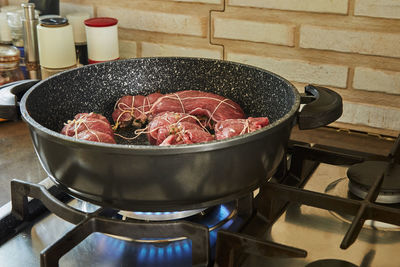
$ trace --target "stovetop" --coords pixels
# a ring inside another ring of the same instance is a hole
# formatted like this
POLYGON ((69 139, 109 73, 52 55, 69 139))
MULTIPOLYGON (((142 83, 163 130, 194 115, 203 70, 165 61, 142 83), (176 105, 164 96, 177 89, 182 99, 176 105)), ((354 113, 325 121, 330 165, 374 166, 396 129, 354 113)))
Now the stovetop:
MULTIPOLYGON (((293 203, 287 206, 287 210, 275 222, 267 235, 267 239, 279 243, 304 249, 309 253, 306 258, 274 259, 269 261, 280 266, 304 266, 308 263, 322 259, 340 259, 354 264, 357 266, 400 266, 400 259, 393 258, 400 249, 400 226, 381 223, 377 221, 367 221, 357 238, 356 242, 348 248, 344 250, 339 247, 347 231, 354 216, 313 207, 310 206, 293 203)), ((321 163, 303 189, 312 191, 321 192, 336 196, 346 197, 348 180, 346 176, 347 167, 341 166, 334 166, 321 163)), ((395 205, 399 210, 400 205, 395 205)))
MULTIPOLYGON (((361 200, 347 191, 348 181, 346 174, 348 167, 355 163, 367 160, 390 160, 390 158, 378 155, 328 147, 297 142, 291 142, 289 150, 288 161, 282 164, 277 174, 258 190, 233 204, 229 203, 214 208, 210 213, 214 212, 219 219, 212 223, 203 223, 208 227, 211 250, 209 254, 209 263, 218 266, 305 266, 319 260, 330 259, 341 260, 357 266, 400 266, 400 260, 395 257, 400 248, 400 204, 380 205, 374 203, 375 193, 370 193, 367 200, 361 200), (371 216, 376 216, 387 223, 370 220, 371 216), (353 220, 357 216, 361 220, 353 220)), ((201 242, 195 238, 161 243, 131 242, 97 232, 91 234, 79 244, 62 256, 59 262, 61 266, 190 266, 201 242)), ((40 266, 40 252, 50 248, 61 239, 73 239, 74 235, 68 236, 71 231, 84 231, 88 228, 79 228, 54 214, 43 213, 43 208, 30 201, 35 205, 27 206, 33 215, 27 216, 22 223, 10 214, 11 202, 0 209, 0 262, 5 266, 40 266)), ((98 207, 59 193, 51 180, 48 178, 42 182, 42 187, 22 183, 21 188, 40 191, 46 187, 55 195, 83 214, 70 210, 69 220, 79 222, 78 218, 89 218, 98 207)), ((198 224, 196 215, 173 222, 189 228, 198 224)), ((151 241, 157 233, 161 236, 166 235, 162 230, 157 230, 149 237, 142 237, 151 241)), ((195 226, 194 229, 200 232, 207 228, 195 226)), ((30 195, 39 195, 44 193, 24 192, 30 195)), ((111 232, 125 232, 114 228, 111 232)), ((20 215, 22 206, 15 212, 20 215)), ((135 226, 142 227, 142 221, 135 226)), ((101 224, 102 218, 95 222, 101 224)), ((114 213, 110 218, 116 219, 114 213)), ((60 242, 59 247, 64 248, 60 242)))

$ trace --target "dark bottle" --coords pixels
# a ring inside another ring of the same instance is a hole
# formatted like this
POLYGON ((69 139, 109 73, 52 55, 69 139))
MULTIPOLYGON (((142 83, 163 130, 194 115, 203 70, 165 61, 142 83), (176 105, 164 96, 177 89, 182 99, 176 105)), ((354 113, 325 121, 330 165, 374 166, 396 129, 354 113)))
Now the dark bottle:
POLYGON ((40 11, 40 15, 60 15, 59 0, 29 0, 29 3, 34 3, 36 8, 35 9, 40 11))

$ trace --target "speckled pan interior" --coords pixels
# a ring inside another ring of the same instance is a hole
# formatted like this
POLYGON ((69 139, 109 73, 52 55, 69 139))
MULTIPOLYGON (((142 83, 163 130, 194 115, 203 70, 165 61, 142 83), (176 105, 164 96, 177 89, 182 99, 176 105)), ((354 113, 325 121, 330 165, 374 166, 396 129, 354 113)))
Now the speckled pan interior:
POLYGON ((82 112, 95 112, 105 115, 112 124, 111 116, 115 102, 122 96, 129 94, 133 95, 140 94, 146 95, 154 92, 169 93, 184 90, 201 90, 215 93, 231 99, 240 105, 248 116, 268 116, 271 122, 278 120, 291 110, 295 101, 295 92, 288 82, 273 74, 261 69, 226 61, 190 58, 145 58, 141 59, 122 60, 87 66, 69 71, 52 77, 37 85, 26 100, 26 108, 32 118, 44 127, 59 132, 66 121, 73 118, 75 114, 82 112))

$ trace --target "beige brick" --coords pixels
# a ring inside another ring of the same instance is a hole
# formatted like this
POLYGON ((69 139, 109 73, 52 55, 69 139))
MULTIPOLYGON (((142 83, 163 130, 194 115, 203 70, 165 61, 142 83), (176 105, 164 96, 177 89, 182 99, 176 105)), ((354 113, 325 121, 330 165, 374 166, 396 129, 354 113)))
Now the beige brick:
POLYGON ((28 2, 28 0, 8 0, 7 3, 8 1, 8 5, 20 6, 21 3, 28 2))
POLYGON ((363 31, 331 28, 308 25, 302 25, 300 31, 300 47, 305 48, 313 48, 317 49, 330 50, 363 54, 376 55, 392 57, 400 57, 400 34, 379 32, 363 31))
POLYGON ((137 57, 137 46, 136 42, 132 41, 123 40, 119 40, 119 50, 120 58, 123 59, 129 58, 133 58, 137 57))
POLYGON ((60 15, 65 17, 68 14, 80 12, 87 13, 91 16, 89 17, 94 17, 94 7, 90 5, 84 5, 69 3, 65 3, 61 2, 60 5, 60 15))
POLYGON ((394 130, 400 130, 400 109, 391 108, 391 107, 376 106, 360 103, 351 102, 343 101, 343 114, 338 121, 341 122, 362 125, 379 128, 394 130))
POLYGON ((263 8, 278 9, 287 10, 302 11, 317 12, 328 13, 347 14, 348 8, 348 0, 229 0, 228 4, 235 6, 243 6, 263 8))
POLYGON ((119 21, 119 26, 125 28, 148 31, 164 32, 165 33, 181 34, 199 36, 206 36, 206 27, 208 16, 189 14, 182 14, 166 13, 158 11, 125 9, 113 7, 104 7, 100 6, 97 11, 99 17, 103 16, 116 17, 119 21))
POLYGON ((348 68, 345 66, 326 64, 315 64, 300 60, 282 59, 267 57, 263 57, 252 55, 227 52, 227 59, 230 60, 260 67, 275 73, 289 80, 298 82, 309 83, 313 83, 323 85, 328 85, 342 88, 346 87, 348 68))
POLYGON ((186 2, 199 3, 214 4, 221 4, 222 2, 222 0, 173 0, 176 2, 186 2))
POLYGON ((284 45, 290 46, 294 46, 294 37, 295 25, 287 24, 276 23, 266 22, 260 22, 245 20, 234 19, 224 18, 214 18, 214 37, 217 38, 233 39, 249 41, 256 42, 261 42, 284 45))
POLYGON ((398 0, 355 0, 355 7, 354 14, 357 16, 382 17, 380 18, 391 18, 400 19, 400 1, 398 0))
POLYGON ((209 58, 222 59, 222 49, 212 49, 198 48, 179 46, 167 44, 158 44, 146 42, 142 42, 142 51, 141 56, 145 57, 164 56, 169 56, 192 57, 196 57, 209 58))
MULTIPOLYGON (((362 90, 382 92, 394 94, 400 94, 400 72, 386 71, 368 68, 356 67, 354 73, 353 88, 362 90)), ((400 108, 400 102, 399 105, 400 108)))

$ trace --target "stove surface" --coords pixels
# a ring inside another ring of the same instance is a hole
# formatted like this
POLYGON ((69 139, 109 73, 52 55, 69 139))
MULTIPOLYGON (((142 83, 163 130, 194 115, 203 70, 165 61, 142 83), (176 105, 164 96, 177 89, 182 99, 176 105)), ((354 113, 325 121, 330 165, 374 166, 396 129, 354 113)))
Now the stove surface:
MULTIPOLYGON (((275 223, 268 234, 266 239, 279 243, 300 248, 307 250, 308 254, 307 258, 297 259, 268 259, 265 264, 267 267, 269 263, 278 264, 281 266, 303 266, 314 261, 325 259, 339 259, 347 261, 359 266, 400 266, 400 259, 395 257, 400 250, 400 227, 396 226, 390 227, 383 230, 367 226, 371 224, 366 223, 360 233, 356 242, 346 250, 340 248, 341 242, 350 224, 337 217, 333 212, 308 206, 291 203, 287 209, 275 223)), ((325 192, 328 186, 337 185, 336 181, 346 176, 347 167, 343 166, 334 166, 326 164, 320 164, 303 189, 319 192, 325 192)), ((336 196, 336 190, 329 187, 328 193, 336 196)))
MULTIPOLYGON (((58 263, 60 267, 92 266, 106 267, 115 266, 191 266, 191 243, 187 239, 163 245, 153 244, 141 244, 134 242, 126 241, 111 237, 101 233, 93 233, 87 238, 63 256, 58 263)), ((0 258, 1 266, 15 267, 26 266, 40 266, 40 252, 52 244, 70 230, 74 228, 74 224, 69 223, 53 214, 40 218, 33 224, 28 225, 23 231, 0 247, 0 258)), ((67 204, 80 210, 87 209, 87 203, 75 199, 67 204)))
MULTIPOLYGON (((327 259, 337 260, 360 266, 400 266, 400 261, 396 257, 396 252, 400 251, 400 226, 367 220, 355 242, 349 248, 344 250, 340 248, 342 240, 349 228, 353 216, 346 214, 341 214, 331 211, 294 203, 298 200, 292 199, 283 212, 266 219, 267 227, 253 228, 253 221, 243 227, 240 233, 263 240, 274 242, 294 248, 293 254, 297 254, 299 258, 292 258, 272 252, 270 257, 261 257, 246 253, 239 257, 239 265, 235 262, 236 266, 304 266, 328 262, 327 259), (301 250, 307 251, 307 256, 301 259, 301 250)), ((58 263, 62 266, 191 266, 192 260, 192 244, 190 240, 184 239, 174 242, 153 243, 149 244, 127 241, 96 232, 92 234, 78 245, 64 255, 58 263)), ((59 218, 55 214, 47 214, 25 221, 14 230, 18 233, 0 242, 0 266, 39 266, 41 252, 68 233, 75 225, 59 218)), ((345 176, 349 165, 333 165, 320 163, 308 180, 303 185, 305 190, 327 194, 337 197, 346 198, 352 194, 347 192, 348 180, 345 176)), ((68 203, 80 211, 93 211, 98 207, 89 205, 85 202, 74 199, 68 203)), ((334 154, 329 154, 325 159, 336 162, 349 161, 348 157, 336 159, 334 154)), ((11 209, 10 203, 0 208, 0 216, 9 213, 11 209)), ((47 189, 54 185, 49 178, 42 183, 47 189)), ((210 231, 210 240, 215 243, 217 236, 216 231, 210 231)), ((384 206, 400 210, 400 204, 392 204, 384 206)), ((309 149, 307 145, 299 150, 300 154, 309 149)), ((232 226, 229 222, 223 225, 231 231, 232 226)), ((318 152, 310 158, 318 157, 322 154, 318 152)), ((272 186, 278 179, 272 178, 272 186)), ((297 187, 296 183, 288 184, 284 184, 297 187)), ((305 203, 313 202, 308 197, 305 203)), ((390 220, 400 225, 399 220, 390 220)), ((269 203, 260 207, 268 208, 269 203)), ((238 239, 246 243, 248 239, 238 239)), ((255 227, 259 221, 254 220, 255 227)), ((269 188, 274 190, 275 186, 269 188)))

